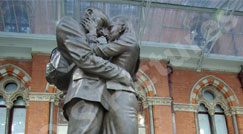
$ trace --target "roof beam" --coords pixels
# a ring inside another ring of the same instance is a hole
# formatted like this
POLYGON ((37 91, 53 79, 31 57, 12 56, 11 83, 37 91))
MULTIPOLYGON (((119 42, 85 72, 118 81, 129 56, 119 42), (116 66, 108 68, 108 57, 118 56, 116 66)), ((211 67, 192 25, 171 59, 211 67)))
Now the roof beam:
MULTIPOLYGON (((152 0, 151 5, 151 7, 168 8, 184 10, 189 10, 202 12, 206 12, 213 13, 217 11, 218 10, 219 10, 218 8, 214 8, 202 7, 191 6, 176 4, 167 3, 157 2, 153 2, 152 0)), ((142 0, 144 1, 140 0, 95 0, 97 2, 103 2, 119 4, 129 4, 139 6, 146 6, 146 3, 150 0, 142 0)), ((236 11, 232 14, 238 16, 243 16, 243 11, 236 11)), ((83 0, 83 1, 90 2, 94 2, 94 0, 83 0)))

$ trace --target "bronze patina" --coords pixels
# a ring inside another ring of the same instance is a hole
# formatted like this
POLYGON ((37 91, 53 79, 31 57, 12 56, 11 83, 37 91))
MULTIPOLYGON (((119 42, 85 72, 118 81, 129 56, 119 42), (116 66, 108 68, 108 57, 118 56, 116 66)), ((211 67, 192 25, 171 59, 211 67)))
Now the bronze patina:
POLYGON ((136 134, 138 130, 137 125, 137 115, 138 105, 135 94, 132 77, 134 77, 138 69, 139 61, 139 47, 135 38, 135 34, 130 21, 122 17, 118 17, 112 20, 111 24, 109 19, 101 10, 94 8, 87 8, 85 11, 80 23, 70 17, 64 17, 60 19, 56 27, 57 49, 63 58, 70 66, 75 64, 73 68, 69 69, 71 74, 66 91, 67 92, 64 104, 64 114, 68 121, 68 134, 136 134), (105 36, 108 40, 108 44, 100 44, 97 39, 100 36, 105 36))

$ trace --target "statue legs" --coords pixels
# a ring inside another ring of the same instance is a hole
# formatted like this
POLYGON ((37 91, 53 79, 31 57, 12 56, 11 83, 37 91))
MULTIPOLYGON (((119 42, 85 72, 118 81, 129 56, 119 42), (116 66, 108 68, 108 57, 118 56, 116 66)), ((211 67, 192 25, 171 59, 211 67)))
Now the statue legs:
POLYGON ((104 112, 104 108, 102 107, 100 103, 94 102, 78 99, 73 99, 68 105, 66 109, 67 114, 69 119, 68 126, 68 134, 100 134, 100 133, 102 126, 104 112))
POLYGON ((103 127, 103 134, 138 134, 138 123, 137 119, 138 107, 138 102, 136 97, 134 93, 129 92, 125 91, 111 91, 112 100, 116 102, 113 102, 117 105, 118 109, 115 109, 115 110, 111 108, 109 112, 105 113, 103 127))

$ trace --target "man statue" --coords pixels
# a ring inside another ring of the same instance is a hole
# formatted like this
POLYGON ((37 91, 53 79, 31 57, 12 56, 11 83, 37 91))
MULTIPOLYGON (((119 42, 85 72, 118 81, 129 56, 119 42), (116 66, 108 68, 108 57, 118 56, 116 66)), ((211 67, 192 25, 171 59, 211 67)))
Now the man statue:
POLYGON ((112 80, 117 82, 123 85, 128 87, 132 85, 132 80, 130 75, 127 71, 120 67, 114 64, 95 55, 91 50, 89 44, 95 41, 98 36, 103 33, 103 27, 109 27, 109 20, 107 16, 101 11, 97 9, 93 8, 86 9, 83 17, 81 21, 81 25, 74 20, 70 17, 65 17, 60 20, 56 28, 57 39, 58 49, 62 54, 63 56, 70 64, 74 62, 76 66, 75 67, 72 74, 64 104, 64 113, 65 117, 69 120, 68 127, 68 134, 97 134, 101 133, 102 126, 104 113, 105 111, 109 111, 110 107, 110 101, 109 92, 107 92, 106 87, 105 80, 112 80))

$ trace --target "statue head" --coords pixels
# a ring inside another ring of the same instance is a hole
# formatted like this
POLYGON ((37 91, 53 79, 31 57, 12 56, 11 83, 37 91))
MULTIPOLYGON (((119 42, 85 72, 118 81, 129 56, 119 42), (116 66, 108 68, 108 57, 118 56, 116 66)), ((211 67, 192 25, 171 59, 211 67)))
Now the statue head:
POLYGON ((123 34, 126 33, 130 35, 128 36, 132 36, 135 37, 135 33, 133 28, 131 20, 125 17, 121 16, 113 18, 110 25, 108 29, 109 29, 109 37, 108 35, 107 39, 109 42, 113 41, 117 39, 123 34))
POLYGON ((99 36, 104 36, 104 29, 106 29, 109 25, 109 19, 105 13, 101 10, 96 8, 87 8, 85 11, 80 23, 85 29, 88 35, 92 36, 101 37, 99 36))

